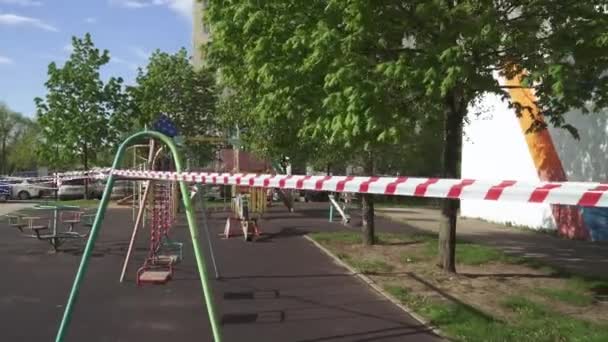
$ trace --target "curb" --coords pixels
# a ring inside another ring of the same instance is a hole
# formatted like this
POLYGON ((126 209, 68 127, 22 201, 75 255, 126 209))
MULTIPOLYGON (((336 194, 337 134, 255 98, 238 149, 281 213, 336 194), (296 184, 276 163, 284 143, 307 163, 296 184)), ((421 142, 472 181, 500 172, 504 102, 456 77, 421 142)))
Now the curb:
POLYGON ((382 296, 398 307, 403 311, 428 328, 442 339, 449 340, 444 333, 435 326, 434 326, 428 321, 420 316, 404 305, 396 298, 386 291, 369 277, 361 273, 343 261, 322 245, 307 235, 303 235, 303 238, 310 242, 332 259, 339 265, 345 268, 353 275, 357 277, 382 296))

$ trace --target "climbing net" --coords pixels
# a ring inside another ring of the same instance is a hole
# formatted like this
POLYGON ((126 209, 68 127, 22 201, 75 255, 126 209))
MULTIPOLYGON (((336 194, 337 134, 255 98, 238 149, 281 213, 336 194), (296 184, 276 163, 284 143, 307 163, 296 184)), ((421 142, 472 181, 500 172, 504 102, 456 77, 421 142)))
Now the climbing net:
POLYGON ((149 222, 150 236, 148 254, 143 265, 137 270, 137 285, 148 282, 153 283, 163 283, 169 280, 173 275, 173 266, 182 259, 182 243, 174 241, 170 238, 170 232, 176 221, 175 208, 174 203, 175 183, 156 182, 148 185, 151 189, 152 194, 149 197, 147 206, 148 214, 150 218, 149 222))

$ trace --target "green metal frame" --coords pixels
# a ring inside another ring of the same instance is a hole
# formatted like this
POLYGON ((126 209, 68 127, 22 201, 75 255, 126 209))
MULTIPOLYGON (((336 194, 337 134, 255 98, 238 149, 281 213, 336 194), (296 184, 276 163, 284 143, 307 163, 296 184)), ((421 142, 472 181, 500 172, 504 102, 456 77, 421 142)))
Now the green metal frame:
MULTIPOLYGON (((72 311, 78 296, 82 280, 87 270, 89 260, 102 224, 107 207, 114 184, 115 176, 110 173, 103 196, 93 223, 73 285, 67 302, 55 341, 59 342, 63 341, 71 320, 72 311)), ((211 326, 214 339, 217 342, 221 342, 221 336, 219 328, 219 322, 213 301, 213 297, 211 292, 211 288, 208 282, 207 269, 199 242, 198 229, 187 186, 186 181, 179 181, 182 197, 194 251, 203 292, 203 296, 211 326)), ((112 168, 117 169, 121 163, 124 153, 129 145, 143 138, 154 138, 163 142, 170 150, 174 159, 177 172, 182 172, 181 160, 176 147, 172 139, 156 131, 143 131, 132 135, 125 140, 120 146, 115 157, 112 168)))

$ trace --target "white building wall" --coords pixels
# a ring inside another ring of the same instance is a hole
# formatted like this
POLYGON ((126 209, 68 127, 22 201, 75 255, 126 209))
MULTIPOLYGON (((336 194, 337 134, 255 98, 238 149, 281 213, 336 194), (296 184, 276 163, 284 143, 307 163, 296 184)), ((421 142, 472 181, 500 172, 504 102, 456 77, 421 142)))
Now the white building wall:
MULTIPOLYGON (((475 107, 469 110, 469 123, 464 128, 465 135, 463 140, 462 163, 462 178, 489 180, 515 180, 537 182, 539 179, 516 115, 499 96, 490 94, 485 96, 475 107)), ((534 228, 556 229, 549 205, 483 201, 463 200, 461 206, 461 216, 484 219, 492 222, 505 223, 509 222, 516 225, 522 225, 534 228)))

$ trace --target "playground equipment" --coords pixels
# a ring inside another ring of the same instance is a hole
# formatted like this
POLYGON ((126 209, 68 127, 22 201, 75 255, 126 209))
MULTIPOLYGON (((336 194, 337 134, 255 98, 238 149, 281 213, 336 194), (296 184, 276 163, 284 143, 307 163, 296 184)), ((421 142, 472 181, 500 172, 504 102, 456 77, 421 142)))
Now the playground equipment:
POLYGON ((195 202, 195 208, 200 207, 203 229, 205 231, 209 247, 210 254, 215 273, 215 278, 218 279, 220 278, 219 270, 216 262, 215 255, 207 221, 207 212, 206 204, 207 196, 205 196, 205 192, 202 185, 196 184, 192 189, 190 196, 195 202))
MULTIPOLYGON (((56 337, 56 342, 63 341, 69 327, 74 306, 76 302, 81 284, 88 267, 88 263, 103 221, 114 183, 118 176, 110 172, 105 190, 89 235, 83 254, 63 315, 56 337)), ((215 342, 221 342, 221 338, 217 316, 210 287, 207 281, 207 269, 199 243, 198 230, 187 186, 185 180, 179 180, 179 187, 186 216, 201 283, 203 296, 211 325, 213 335, 215 342)), ((128 137, 119 147, 111 169, 117 169, 121 165, 126 147, 143 139, 150 138, 160 140, 170 150, 175 166, 176 172, 181 173, 182 169, 181 161, 175 145, 170 138, 158 132, 152 131, 143 131, 128 137)), ((163 181, 177 181, 177 179, 163 179, 163 181)))
MULTIPOLYGON (((169 227, 172 225, 177 212, 177 188, 173 182, 168 192, 164 184, 147 181, 143 185, 144 190, 138 202, 139 206, 131 238, 120 276, 120 282, 123 282, 132 253, 134 244, 140 225, 145 226, 146 222, 145 215, 148 207, 148 216, 153 219, 150 223, 151 239, 149 253, 145 263, 138 271, 136 277, 138 286, 144 283, 154 283, 159 284, 167 282, 173 275, 173 264, 182 260, 182 243, 170 241, 168 235, 169 227), (159 236, 158 231, 161 224, 164 230, 159 236)), ((161 161, 161 154, 164 150, 162 146, 155 151, 154 139, 149 142, 150 149, 148 159, 150 167, 156 167, 161 161)))
POLYGON ((227 219, 224 234, 224 238, 229 238, 231 233, 232 226, 231 221, 236 221, 241 228, 245 241, 252 241, 254 237, 260 237, 260 233, 259 222, 267 208, 267 197, 265 188, 255 187, 250 188, 246 187, 237 187, 237 193, 232 201, 231 214, 227 219))
MULTIPOLYGON (((186 183, 244 186, 252 188, 272 188, 336 192, 340 193, 377 194, 397 196, 406 196, 497 201, 514 201, 530 203, 541 203, 584 206, 589 207, 608 207, 608 184, 597 183, 539 182, 531 183, 512 181, 486 181, 466 179, 451 179, 400 177, 372 177, 320 176, 253 174, 183 173, 175 146, 169 138, 157 132, 145 131, 131 136, 119 147, 112 169, 109 173, 106 188, 99 208, 66 306, 56 340, 62 341, 70 322, 71 314, 102 222, 115 179, 119 177, 129 179, 168 181, 178 181, 195 254, 204 297, 208 312, 215 341, 221 341, 216 313, 207 279, 207 271, 198 240, 198 234, 189 192, 186 183), (126 146, 142 138, 151 138, 161 139, 169 148, 175 163, 176 172, 166 172, 123 170, 118 170, 126 146)), ((248 215, 248 203, 241 198, 238 210, 242 216, 248 215)))
POLYGON ((159 284, 166 283, 173 275, 173 266, 183 259, 182 250, 183 244, 178 242, 172 241, 169 236, 170 229, 174 222, 174 207, 171 199, 173 191, 171 184, 155 183, 152 196, 150 200, 152 202, 149 206, 151 221, 151 233, 150 238, 149 253, 142 267, 137 270, 137 285, 144 283, 152 283, 159 284))
POLYGON ((351 218, 347 213, 349 201, 348 197, 344 196, 344 204, 342 205, 336 200, 335 195, 331 194, 328 196, 330 202, 329 221, 333 223, 334 217, 333 213, 334 209, 340 214, 341 218, 341 222, 344 226, 349 223, 351 218))
POLYGON ((83 217, 86 221, 91 217, 82 212, 79 207, 75 206, 49 205, 37 205, 32 209, 40 211, 52 211, 53 215, 51 219, 46 220, 38 216, 14 215, 5 215, 10 226, 15 228, 28 237, 34 237, 42 241, 46 241, 51 244, 56 253, 63 243, 70 240, 84 240, 89 234, 76 231, 75 226, 83 221, 83 217), (58 230, 59 223, 67 225, 66 230, 58 230), (30 234, 26 234, 26 230, 30 230, 30 234), (53 230, 48 232, 49 228, 53 230))

